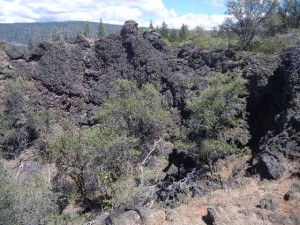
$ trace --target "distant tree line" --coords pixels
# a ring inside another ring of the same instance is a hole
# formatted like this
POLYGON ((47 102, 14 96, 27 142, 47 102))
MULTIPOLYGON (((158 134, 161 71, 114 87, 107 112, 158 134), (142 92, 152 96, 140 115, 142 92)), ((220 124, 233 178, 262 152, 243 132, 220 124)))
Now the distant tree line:
MULTIPOLYGON (((96 38, 101 39, 108 35, 107 34, 103 23, 101 18, 100 20, 97 28, 97 32, 96 36, 93 36, 91 29, 90 23, 88 22, 85 23, 83 28, 78 31, 77 34, 78 35, 80 34, 88 38, 96 38)), ((49 35, 48 40, 54 42, 63 42, 67 41, 70 37, 70 34, 69 34, 67 29, 61 29, 56 28, 52 29, 49 35)), ((42 39, 35 33, 30 36, 30 37, 27 44, 27 50, 30 51, 34 50, 38 45, 42 39)))
MULTIPOLYGON (((295 0, 231 0, 226 3, 227 9, 226 14, 230 16, 219 27, 215 27, 211 30, 205 30, 199 26, 190 30, 186 24, 182 24, 181 29, 170 29, 164 20, 161 25, 155 28, 162 36, 165 40, 171 44, 178 44, 185 41, 192 41, 204 48, 224 48, 230 43, 238 45, 243 50, 249 50, 267 52, 279 51, 288 45, 298 44, 300 35, 300 0, 295 0)), ((153 29, 153 24, 151 20, 148 28, 153 29)))

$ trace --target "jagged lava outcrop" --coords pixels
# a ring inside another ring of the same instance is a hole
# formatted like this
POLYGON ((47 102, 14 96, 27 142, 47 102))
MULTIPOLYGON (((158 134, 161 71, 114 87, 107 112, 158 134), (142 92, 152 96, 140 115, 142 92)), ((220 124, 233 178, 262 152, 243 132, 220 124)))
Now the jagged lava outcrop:
POLYGON ((135 21, 126 21, 122 29, 120 36, 114 35, 95 41, 90 40, 80 35, 64 43, 50 42, 40 43, 34 51, 25 55, 14 52, 9 52, 1 58, 10 58, 10 62, 15 71, 33 82, 40 101, 60 110, 62 115, 70 116, 79 124, 92 125, 94 122, 92 118, 99 106, 114 92, 113 81, 120 78, 128 79, 140 85, 148 82, 153 84, 164 96, 170 107, 178 129, 185 124, 185 120, 189 115, 185 108, 186 103, 201 87, 201 82, 199 78, 217 73, 224 73, 229 72, 236 68, 241 68, 244 77, 249 80, 248 87, 250 94, 247 101, 247 111, 249 116, 247 132, 251 134, 252 138, 249 145, 258 160, 254 160, 249 171, 253 173, 260 173, 264 178, 277 179, 285 172, 290 172, 299 175, 299 168, 287 168, 283 165, 286 160, 299 161, 299 126, 299 110, 300 104, 299 100, 300 46, 289 47, 278 56, 273 56, 236 51, 233 46, 229 46, 227 50, 204 50, 192 44, 187 44, 175 47, 171 47, 166 45, 159 34, 152 30, 139 34, 138 25, 135 21), (187 93, 185 85, 186 81, 194 76, 196 82, 187 93))

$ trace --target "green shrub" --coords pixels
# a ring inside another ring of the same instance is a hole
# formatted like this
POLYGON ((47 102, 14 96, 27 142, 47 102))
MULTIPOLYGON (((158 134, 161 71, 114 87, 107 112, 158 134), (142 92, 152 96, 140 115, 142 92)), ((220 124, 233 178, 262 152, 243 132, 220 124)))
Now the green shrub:
POLYGON ((4 49, 5 51, 8 45, 8 43, 2 40, 0 40, 0 50, 4 51, 4 49))
POLYGON ((145 84, 139 89, 133 82, 126 80, 117 80, 115 84, 116 94, 101 106, 97 117, 101 124, 108 126, 112 126, 118 129, 126 131, 131 135, 145 142, 153 144, 153 140, 158 138, 166 128, 167 125, 171 123, 171 118, 169 113, 165 108, 164 100, 161 95, 152 84, 145 84))
POLYGON ((4 222, 5 220, 7 225, 8 224, 13 224, 14 213, 13 208, 14 210, 14 200, 15 202, 14 187, 13 182, 11 182, 10 178, 7 173, 3 167, 1 163, 0 164, 0 221, 4 222))
POLYGON ((191 112, 191 117, 192 131, 194 134, 195 141, 200 148, 198 154, 209 159, 211 161, 219 157, 222 157, 238 151, 238 145, 246 145, 244 136, 247 136, 246 141, 247 143, 248 138, 247 134, 243 134, 242 126, 245 126, 245 108, 247 92, 245 84, 246 85, 247 81, 241 77, 241 73, 237 70, 230 74, 219 74, 203 78, 202 87, 195 98, 188 102, 187 107, 191 112))
MULTIPOLYGON (((79 197, 89 198, 90 194, 97 190, 102 192, 103 195, 109 195, 111 187, 111 182, 128 173, 128 165, 127 161, 136 154, 135 147, 136 140, 125 133, 121 133, 116 129, 109 127, 83 128, 71 127, 63 133, 58 135, 51 140, 49 140, 49 146, 48 150, 50 153, 51 159, 56 162, 61 169, 62 186, 68 186, 68 179, 70 177, 72 181, 69 185, 74 186, 70 191, 76 191, 79 195, 79 197)), ((67 195, 69 193, 63 193, 67 195)))
POLYGON ((3 136, 0 136, 0 141, 2 145, 3 151, 6 158, 13 158, 17 156, 21 151, 29 146, 33 140, 34 140, 38 137, 38 133, 34 123, 33 122, 33 114, 30 113, 31 109, 29 99, 29 95, 25 80, 20 77, 15 78, 17 79, 9 79, 5 84, 4 90, 5 92, 5 96, 3 100, 3 107, 0 113, 0 123, 3 136))
POLYGON ((10 69, 6 69, 8 68, 4 69, 3 73, 4 77, 4 79, 15 79, 19 76, 18 75, 14 70, 10 69))
POLYGON ((293 29, 295 30, 290 30, 286 33, 282 33, 282 34, 278 33, 274 36, 270 37, 256 37, 253 41, 253 42, 250 46, 249 50, 253 52, 272 53, 277 53, 283 50, 284 48, 295 45, 300 43, 300 30, 298 29, 293 29))
POLYGON ((205 49, 216 49, 214 48, 221 49, 225 49, 227 48, 229 43, 228 42, 226 39, 220 38, 206 37, 202 37, 204 38, 196 38, 194 41, 196 45, 205 49))
POLYGON ((136 205, 141 202, 141 201, 145 196, 145 191, 146 191, 145 187, 138 187, 134 178, 125 178, 127 179, 122 179, 115 182, 112 186, 113 193, 111 201, 112 206, 116 208, 117 208, 123 205, 124 206, 125 205, 134 207, 136 205))
MULTIPOLYGON (((255 52, 263 52, 265 53, 269 51, 268 47, 265 42, 264 40, 257 38, 255 38, 251 44, 249 48, 250 51, 255 52)), ((280 49, 279 45, 278 48, 280 49)))
POLYGON ((13 179, 8 172, 4 169, 0 162, 0 223, 5 222, 3 224, 11 225, 16 224, 29 225, 48 224, 52 219, 58 212, 58 208, 56 204, 57 196, 52 192, 50 187, 45 183, 41 182, 30 183, 13 179))

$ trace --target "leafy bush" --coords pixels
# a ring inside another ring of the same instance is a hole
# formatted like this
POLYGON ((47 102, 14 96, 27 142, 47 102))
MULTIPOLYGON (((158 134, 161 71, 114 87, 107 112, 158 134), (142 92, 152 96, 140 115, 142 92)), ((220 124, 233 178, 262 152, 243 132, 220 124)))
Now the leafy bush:
POLYGON ((2 221, 2 222, 6 221, 8 225, 9 224, 12 224, 13 220, 13 216, 14 212, 13 211, 15 198, 14 200, 14 188, 13 184, 10 180, 10 178, 3 167, 1 163, 0 165, 0 221, 2 221))
POLYGON ((111 204, 115 207, 119 207, 123 205, 131 206, 133 207, 142 201, 140 200, 145 197, 145 193, 146 189, 145 187, 138 187, 136 182, 134 178, 125 178, 127 179, 122 179, 117 181, 112 185, 113 195, 111 200, 111 204))
POLYGON ((256 37, 253 41, 253 42, 250 46, 250 51, 256 52, 271 53, 277 53, 281 51, 285 48, 289 46, 292 46, 300 43, 300 30, 298 29, 293 29, 295 30, 290 30, 288 33, 280 34, 279 33, 272 37, 256 37))
POLYGON ((154 140, 158 138, 166 128, 167 125, 171 123, 169 112, 165 108, 164 101, 160 93, 156 90, 154 86, 150 84, 145 84, 139 89, 133 82, 126 80, 117 80, 115 85, 116 93, 115 95, 101 106, 97 117, 103 126, 112 126, 124 131, 128 131, 130 136, 134 136, 140 140, 141 144, 150 143, 152 144, 154 140))
POLYGON ((208 36, 209 37, 197 38, 194 41, 196 45, 205 49, 212 49, 216 48, 221 49, 225 49, 227 48, 229 43, 228 42, 226 39, 220 38, 215 38, 208 36))
POLYGON ((0 134, 0 142, 2 143, 4 156, 7 158, 13 158, 17 156, 21 151, 29 146, 33 140, 34 140, 38 137, 38 133, 34 123, 33 122, 33 114, 30 113, 31 110, 28 96, 28 92, 25 80, 20 77, 16 78, 7 80, 4 89, 5 93, 5 97, 3 101, 3 107, 0 113, 0 121, 2 133, 2 137, 0 134))
POLYGON ((4 79, 16 79, 18 76, 17 72, 16 74, 14 70, 10 69, 6 69, 8 68, 4 69, 3 73, 4 75, 4 79))
POLYGON ((153 85, 147 84, 143 86, 139 89, 135 84, 127 80, 116 80, 115 95, 101 106, 97 118, 100 123, 92 128, 76 127, 72 126, 66 127, 65 131, 48 140, 49 145, 48 149, 51 159, 56 162, 59 168, 59 173, 55 180, 55 186, 57 191, 62 192, 65 197, 75 192, 79 198, 89 200, 98 197, 103 204, 111 204, 116 207, 128 200, 127 198, 122 200, 119 191, 118 187, 129 187, 128 191, 138 190, 137 186, 132 184, 130 179, 138 181, 138 177, 136 174, 138 162, 142 156, 144 150, 148 150, 147 144, 160 136, 165 129, 165 127, 170 121, 169 113, 164 109, 163 100, 159 92, 155 89, 153 85))
POLYGON ((6 50, 8 44, 6 44, 8 43, 2 40, 0 40, 0 50, 6 50))
POLYGON ((246 89, 246 80, 242 78, 239 71, 235 71, 230 74, 218 74, 209 77, 205 77, 202 82, 203 86, 198 93, 198 95, 187 104, 187 108, 191 111, 191 124, 194 141, 197 143, 200 148, 200 155, 203 157, 207 157, 211 161, 219 157, 225 156, 238 150, 238 145, 245 145, 248 140, 248 135, 244 134, 242 128, 245 124, 245 108, 247 92, 246 89), (243 137, 246 135, 246 139, 243 137))
POLYGON ((52 160, 56 161, 61 170, 61 182, 63 182, 62 187, 65 187, 69 185, 76 187, 70 190, 76 191, 81 197, 88 198, 91 193, 96 190, 104 192, 103 195, 108 195, 111 187, 111 182, 126 174, 128 170, 127 160, 135 154, 134 148, 136 140, 124 133, 121 133, 117 130, 111 127, 91 128, 81 128, 71 127, 68 130, 49 141, 49 149, 52 160))
POLYGON ((58 209, 56 203, 57 196, 53 194, 50 187, 45 183, 26 183, 23 181, 18 181, 12 178, 8 172, 0 165, 0 224, 8 224, 6 225, 15 224, 30 225, 47 224, 51 221, 54 216, 58 213, 58 209))

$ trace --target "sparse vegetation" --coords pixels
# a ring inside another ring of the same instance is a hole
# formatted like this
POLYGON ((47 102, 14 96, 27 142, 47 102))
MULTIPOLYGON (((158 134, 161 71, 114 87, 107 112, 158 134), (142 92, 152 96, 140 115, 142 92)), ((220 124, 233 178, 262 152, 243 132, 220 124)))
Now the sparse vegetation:
POLYGON ((26 225, 49 224, 55 217, 58 212, 58 207, 56 203, 57 197, 51 190, 51 187, 42 180, 36 180, 31 183, 20 180, 14 179, 3 167, 1 163, 0 164, 0 221, 8 225, 19 224, 26 225), (36 190, 33 192, 32 190, 36 190))
MULTIPOLYGON (((281 63, 274 61, 279 54, 270 55, 251 53, 245 51, 276 53, 288 46, 300 43, 298 1, 286 0, 278 2, 271 0, 235 0, 227 2, 229 18, 221 26, 209 31, 201 27, 191 29, 184 23, 180 29, 169 29, 165 21, 157 29, 161 35, 153 31, 141 34, 146 28, 138 28, 135 21, 127 21, 120 34, 107 36, 107 23, 81 23, 78 38, 67 38, 69 31, 64 29, 49 29, 48 43, 37 44, 33 41, 38 35, 32 34, 32 38, 28 44, 29 51, 21 53, 1 42, 0 77, 0 225, 93 224, 97 219, 113 224, 120 213, 134 215, 143 222, 145 208, 163 208, 162 216, 171 221, 173 215, 166 209, 195 196, 205 194, 221 188, 228 194, 228 186, 241 188, 239 181, 259 181, 251 178, 251 173, 259 172, 262 178, 278 179, 285 173, 291 177, 299 173, 298 168, 285 168, 279 163, 297 159, 298 133, 298 66, 299 46, 288 48, 280 55, 281 63), (117 212, 106 218, 106 212, 117 212)), ((201 217, 205 223, 210 215, 201 217)), ((154 29, 151 19, 149 28, 154 29)))
POLYGON ((99 39, 104 38, 107 34, 104 28, 104 25, 101 18, 100 21, 100 22, 98 26, 98 31, 97 36, 99 39))
POLYGON ((197 96, 188 103, 187 107, 191 112, 192 121, 191 122, 192 136, 198 147, 197 151, 201 158, 207 158, 210 164, 218 158, 234 153, 238 152, 240 146, 245 146, 249 138, 246 134, 241 133, 241 128, 245 123, 246 114, 243 114, 246 102, 245 97, 247 96, 246 85, 246 80, 242 78, 240 72, 236 70, 232 73, 228 74, 219 74, 209 77, 205 77, 203 80, 202 87, 197 96))

